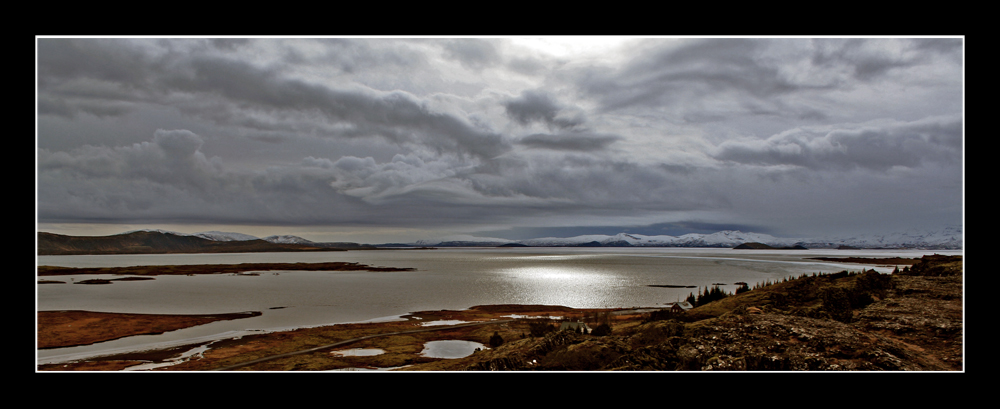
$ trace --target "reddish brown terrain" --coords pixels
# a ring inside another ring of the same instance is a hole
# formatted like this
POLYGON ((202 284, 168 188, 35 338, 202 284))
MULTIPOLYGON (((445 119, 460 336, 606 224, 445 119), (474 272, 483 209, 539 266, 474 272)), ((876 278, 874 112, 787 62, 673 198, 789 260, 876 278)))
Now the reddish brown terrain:
MULTIPOLYGON (((209 343, 204 353, 155 370, 174 371, 238 370, 243 371, 313 371, 358 368, 409 371, 806 371, 964 371, 963 265, 961 256, 934 256, 926 256, 895 274, 885 275, 873 271, 797 277, 708 302, 682 313, 617 310, 581 310, 558 306, 499 305, 474 307, 467 310, 418 312, 395 322, 346 324, 248 336, 209 343), (483 343, 484 349, 462 358, 446 359, 422 356, 423 345, 432 340, 465 340, 483 343), (382 353, 372 356, 343 356, 334 352, 355 348, 377 348, 382 353), (590 331, 559 330, 557 322, 585 322, 590 331), (421 324, 437 320, 458 320, 463 324, 426 327, 421 324)), ((69 325, 117 326, 117 322, 128 322, 137 334, 175 318, 161 317, 145 321, 135 316, 105 317, 104 325, 92 315, 80 313, 62 322, 39 327, 39 344, 82 342, 84 335, 102 332, 70 330, 69 325)), ((38 370, 91 371, 121 370, 137 364, 170 360, 199 345, 191 345, 164 350, 108 356, 67 363, 38 366, 38 370)))
POLYGON ((200 315, 172 315, 111 313, 80 311, 38 311, 37 316, 38 349, 85 345, 137 335, 152 335, 222 320, 229 320, 259 316, 260 312, 200 315))

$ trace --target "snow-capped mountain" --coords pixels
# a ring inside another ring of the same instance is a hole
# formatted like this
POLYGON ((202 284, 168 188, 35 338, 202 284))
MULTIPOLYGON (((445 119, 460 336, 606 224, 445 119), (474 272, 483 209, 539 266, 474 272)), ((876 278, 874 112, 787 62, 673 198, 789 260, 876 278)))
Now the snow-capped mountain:
POLYGON ((816 239, 802 242, 807 247, 829 247, 848 246, 862 248, 916 248, 939 249, 962 249, 964 243, 962 226, 950 226, 940 230, 930 231, 912 231, 883 234, 870 234, 839 238, 816 239))
POLYGON ((425 239, 416 241, 413 245, 422 246, 466 246, 470 247, 485 246, 495 246, 518 242, 517 241, 508 239, 484 237, 479 237, 468 235, 451 235, 432 239, 425 239))
POLYGON ((519 242, 522 244, 532 246, 572 246, 591 245, 614 246, 667 247, 731 247, 748 242, 759 242, 774 245, 788 245, 796 243, 799 239, 783 239, 765 234, 735 231, 730 230, 707 234, 698 234, 694 233, 677 236, 664 235, 650 236, 636 234, 620 233, 612 236, 606 235, 585 235, 566 238, 556 238, 552 237, 523 240, 519 242))
POLYGON ((201 232, 192 234, 190 235, 194 236, 216 241, 238 241, 259 240, 258 237, 240 233, 215 231, 208 231, 206 232, 201 232))
POLYGON ((120 234, 128 234, 138 232, 152 232, 180 236, 197 237, 214 241, 238 241, 259 240, 259 238, 257 237, 241 233, 214 231, 209 231, 189 234, 160 229, 139 229, 127 231, 120 234))
POLYGON ((924 232, 913 231, 903 233, 875 234, 836 238, 781 238, 767 234, 729 230, 707 234, 693 233, 677 236, 664 235, 650 236, 626 233, 621 233, 614 235, 583 235, 565 238, 549 237, 520 240, 513 240, 467 236, 450 236, 445 238, 416 241, 415 245, 428 246, 492 246, 515 244, 538 247, 575 246, 628 247, 726 247, 730 248, 746 243, 761 243, 776 247, 787 247, 799 245, 809 248, 836 248, 845 246, 863 248, 916 248, 939 249, 961 249, 963 245, 962 227, 950 227, 938 231, 924 232))
MULTIPOLYGON (((515 240, 467 235, 454 235, 416 241, 409 245, 418 246, 459 247, 492 247, 506 245, 518 245, 538 247, 581 246, 621 247, 733 247, 746 243, 761 243, 775 247, 786 247, 800 245, 807 248, 831 248, 846 247, 869 248, 890 248, 962 249, 964 242, 962 226, 952 226, 933 231, 912 231, 882 234, 870 234, 846 237, 802 238, 781 238, 767 234, 729 230, 706 234, 692 233, 679 236, 661 235, 653 236, 625 233, 613 235, 583 235, 565 238, 549 237, 515 240)), ((261 240, 254 236, 239 233, 212 231, 190 234, 179 233, 162 230, 145 229, 132 231, 150 231, 185 236, 194 236, 217 241, 234 241, 261 240)), ((294 235, 274 235, 261 239, 272 243, 346 247, 359 246, 355 243, 316 243, 294 235)))
POLYGON ((120 234, 127 234, 137 232, 153 232, 178 236, 195 237, 214 241, 225 242, 231 242, 257 240, 261 240, 276 244, 299 244, 319 247, 336 248, 371 248, 374 246, 349 242, 325 242, 321 243, 312 241, 298 236, 290 235, 274 235, 263 238, 241 233, 232 232, 210 231, 189 234, 170 231, 159 229, 141 229, 139 230, 133 230, 120 234))
POLYGON ((274 243, 304 244, 313 244, 314 242, 297 236, 291 235, 274 235, 263 238, 263 240, 274 243))

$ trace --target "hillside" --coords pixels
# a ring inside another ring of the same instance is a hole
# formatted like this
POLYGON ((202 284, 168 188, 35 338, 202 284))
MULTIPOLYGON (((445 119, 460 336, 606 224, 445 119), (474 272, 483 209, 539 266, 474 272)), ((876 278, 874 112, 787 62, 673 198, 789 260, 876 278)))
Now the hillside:
MULTIPOLYGON (((611 333, 605 336, 553 330, 543 335, 513 339, 496 348, 479 352, 467 358, 416 365, 403 370, 504 370, 527 371, 541 370, 710 371, 724 370, 753 371, 963 371, 962 257, 927 256, 912 268, 889 276, 873 272, 804 276, 764 286, 708 303, 679 314, 656 313, 611 319, 611 333)), ((589 325, 594 329, 599 322, 591 321, 589 325)))
POLYGON ((159 231, 136 231, 127 233, 107 236, 69 236, 43 232, 37 233, 37 247, 38 255, 120 254, 158 254, 181 253, 230 253, 263 252, 318 251, 342 251, 343 249, 292 243, 274 243, 259 239, 219 241, 192 235, 182 235, 159 231))

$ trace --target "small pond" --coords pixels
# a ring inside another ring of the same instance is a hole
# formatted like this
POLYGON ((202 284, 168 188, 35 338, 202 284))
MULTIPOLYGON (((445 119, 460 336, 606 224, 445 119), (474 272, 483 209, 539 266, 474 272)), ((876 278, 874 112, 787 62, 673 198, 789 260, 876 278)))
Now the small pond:
POLYGON ((476 349, 487 349, 484 345, 478 342, 459 340, 441 340, 439 341, 432 341, 425 344, 421 355, 427 357, 452 359, 465 357, 474 353, 476 349))
POLYGON ((336 356, 373 356, 382 354, 386 351, 376 348, 355 348, 353 349, 334 351, 330 353, 336 356))
POLYGON ((448 325, 454 325, 467 323, 467 321, 455 320, 438 320, 422 323, 422 326, 427 326, 448 325))

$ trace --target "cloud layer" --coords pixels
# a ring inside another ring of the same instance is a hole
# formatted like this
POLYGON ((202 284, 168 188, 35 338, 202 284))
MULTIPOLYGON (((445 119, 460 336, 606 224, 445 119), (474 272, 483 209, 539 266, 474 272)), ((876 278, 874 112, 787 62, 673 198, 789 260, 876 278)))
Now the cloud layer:
POLYGON ((41 38, 37 39, 38 216, 41 223, 164 223, 399 227, 464 232, 592 226, 729 225, 756 226, 763 232, 794 235, 930 228, 962 222, 963 116, 963 40, 959 38, 632 39, 593 54, 557 55, 524 46, 516 39, 385 39, 341 38, 135 39, 41 38))

